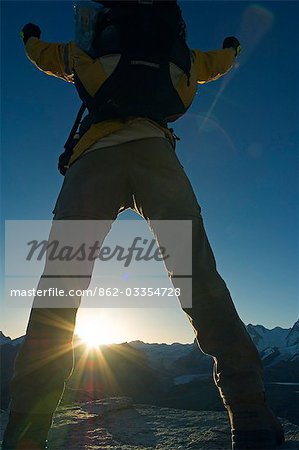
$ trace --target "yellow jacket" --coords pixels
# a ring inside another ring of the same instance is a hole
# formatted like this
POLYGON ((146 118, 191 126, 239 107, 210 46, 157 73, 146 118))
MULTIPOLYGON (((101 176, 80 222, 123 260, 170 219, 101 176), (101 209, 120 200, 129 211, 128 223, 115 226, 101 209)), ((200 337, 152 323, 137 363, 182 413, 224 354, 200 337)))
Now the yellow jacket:
MULTIPOLYGON (((42 41, 35 37, 30 37, 26 44, 26 54, 33 64, 39 69, 49 75, 57 77, 69 82, 74 83, 74 79, 73 74, 74 70, 90 96, 94 96, 110 74, 102 59, 93 59, 80 49, 72 42, 66 44, 58 43, 49 43, 42 41)), ((190 76, 190 83, 187 83, 186 75, 183 72, 175 77, 174 86, 186 108, 191 104, 196 93, 198 83, 201 84, 218 79, 223 75, 232 67, 235 57, 235 51, 231 48, 204 52, 197 50, 191 50, 192 62, 190 76)), ((106 136, 125 127, 130 122, 135 121, 133 117, 125 121, 121 120, 109 120, 93 124, 89 130, 83 135, 74 150, 70 163, 74 162, 81 154, 97 141, 106 136)), ((164 129, 165 133, 168 133, 167 129, 164 129)))

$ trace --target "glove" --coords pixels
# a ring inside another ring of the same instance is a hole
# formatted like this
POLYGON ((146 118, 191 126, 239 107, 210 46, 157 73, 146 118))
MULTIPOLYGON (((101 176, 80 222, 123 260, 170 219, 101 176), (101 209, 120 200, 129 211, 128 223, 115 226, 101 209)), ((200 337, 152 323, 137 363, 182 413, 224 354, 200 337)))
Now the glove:
POLYGON ((59 156, 58 163, 58 169, 61 174, 61 175, 65 176, 66 173, 69 167, 69 163, 72 156, 74 147, 76 146, 80 138, 80 135, 76 133, 72 140, 70 142, 69 139, 65 145, 65 149, 63 153, 59 156))
POLYGON ((59 156, 58 163, 58 169, 61 175, 65 176, 66 173, 68 168, 69 168, 69 162, 73 152, 65 151, 59 156))
POLYGON ((25 45, 30 37, 35 37, 40 38, 41 34, 41 30, 40 29, 37 25, 31 23, 27 23, 23 28, 20 34, 20 35, 23 40, 23 41, 25 45))
POLYGON ((238 56, 241 51, 241 46, 239 41, 236 37, 232 36, 228 36, 230 37, 226 37, 223 42, 223 49, 228 48, 233 48, 235 51, 235 56, 238 56))

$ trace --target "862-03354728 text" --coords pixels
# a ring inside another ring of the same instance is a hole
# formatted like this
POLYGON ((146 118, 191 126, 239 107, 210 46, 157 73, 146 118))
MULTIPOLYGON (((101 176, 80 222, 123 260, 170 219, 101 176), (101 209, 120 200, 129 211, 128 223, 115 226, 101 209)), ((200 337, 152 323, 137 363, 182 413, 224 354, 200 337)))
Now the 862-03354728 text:
POLYGON ((72 289, 66 290, 55 287, 51 287, 46 289, 38 289, 34 288, 30 289, 10 289, 10 297, 34 297, 53 296, 64 297, 81 296, 94 297, 98 296, 101 297, 116 297, 121 296, 132 297, 150 297, 154 296, 161 297, 169 297, 180 296, 181 292, 181 288, 163 287, 127 287, 123 289, 116 287, 99 287, 97 286, 91 289, 72 289))

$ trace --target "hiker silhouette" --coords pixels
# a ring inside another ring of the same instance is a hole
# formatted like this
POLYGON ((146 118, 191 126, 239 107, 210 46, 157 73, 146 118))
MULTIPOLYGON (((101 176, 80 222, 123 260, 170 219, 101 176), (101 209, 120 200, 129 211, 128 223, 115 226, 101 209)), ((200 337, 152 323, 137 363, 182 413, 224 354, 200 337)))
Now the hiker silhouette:
MULTIPOLYGON (((41 41, 41 28, 31 23, 25 25, 21 34, 28 57, 40 70, 74 84, 87 112, 79 130, 74 127, 58 167, 65 177, 54 211, 54 219, 50 237, 62 241, 74 238, 79 242, 87 236, 91 243, 96 238, 100 246, 120 212, 130 208, 147 220, 158 242, 173 250, 173 243, 188 239, 177 231, 170 245, 161 221, 189 221, 192 229, 192 303, 186 307, 183 292, 179 299, 194 329, 199 347, 214 358, 214 379, 229 415, 231 425, 233 450, 273 448, 283 442, 283 429, 266 404, 261 360, 255 347, 236 311, 227 286, 217 271, 216 264, 204 227, 200 208, 190 183, 175 153, 176 137, 168 125, 183 115, 194 100, 198 85, 218 79, 231 68, 240 51, 238 38, 231 36, 225 38, 221 49, 206 52, 188 48, 186 41, 186 26, 176 1, 130 2, 109 1, 77 5, 76 40, 65 44, 41 41), (74 233, 72 228, 74 221, 78 227, 74 233)), ((31 448, 38 449, 46 448, 47 435, 56 409, 73 366, 72 341, 77 310, 80 304, 80 296, 69 297, 67 303, 46 294, 41 298, 35 298, 24 342, 17 357, 11 390, 12 396, 9 422, 4 436, 3 449, 31 448)), ((62 270, 48 258, 38 287, 46 293, 51 288, 82 290, 88 288, 95 260, 72 261, 62 270)), ((180 261, 182 254, 170 260, 164 259, 174 287, 181 287, 180 261)))

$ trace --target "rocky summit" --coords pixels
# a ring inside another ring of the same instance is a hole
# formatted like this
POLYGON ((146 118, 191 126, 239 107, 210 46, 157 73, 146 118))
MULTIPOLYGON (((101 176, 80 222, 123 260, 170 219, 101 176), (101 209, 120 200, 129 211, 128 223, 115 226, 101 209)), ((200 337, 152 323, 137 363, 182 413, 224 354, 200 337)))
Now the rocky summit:
MULTIPOLYGON (((62 407, 58 409, 49 437, 49 450, 153 450, 230 450, 230 432, 227 414, 223 412, 180 410, 133 403, 131 398, 111 398, 62 407)), ((286 444, 279 448, 282 450, 299 448, 299 427, 285 420, 282 420, 286 434, 286 444)), ((3 429, 7 419, 7 413, 1 412, 1 422, 3 429)))

